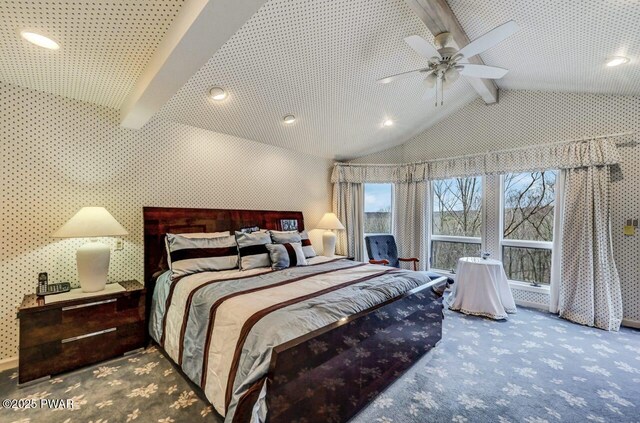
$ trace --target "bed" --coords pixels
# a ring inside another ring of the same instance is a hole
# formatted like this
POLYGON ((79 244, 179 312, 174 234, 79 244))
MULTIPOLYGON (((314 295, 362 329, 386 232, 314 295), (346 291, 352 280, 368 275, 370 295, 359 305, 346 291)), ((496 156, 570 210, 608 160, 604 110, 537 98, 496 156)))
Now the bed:
POLYGON ((442 316, 442 298, 432 288, 445 282, 446 278, 431 279, 427 274, 356 262, 343 258, 313 257, 307 265, 275 271, 265 268, 242 271, 238 269, 198 273, 173 280, 166 268, 165 233, 232 231, 251 226, 279 230, 295 221, 299 230, 305 229, 301 212, 203 209, 144 208, 145 254, 145 283, 149 292, 148 319, 150 336, 195 384, 199 386, 218 413, 225 417, 225 422, 315 422, 345 422, 441 340, 442 316))

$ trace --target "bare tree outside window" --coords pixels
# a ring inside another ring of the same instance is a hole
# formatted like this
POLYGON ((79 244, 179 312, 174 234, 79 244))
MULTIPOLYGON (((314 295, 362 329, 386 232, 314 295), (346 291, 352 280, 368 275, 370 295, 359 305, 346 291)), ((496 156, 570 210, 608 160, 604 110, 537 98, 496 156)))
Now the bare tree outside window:
POLYGON ((434 181, 432 185, 433 193, 433 234, 438 235, 463 236, 479 237, 481 233, 482 220, 481 209, 482 197, 480 176, 470 178, 459 178, 434 181))
POLYGON ((535 284, 549 284, 550 280, 554 217, 556 178, 556 171, 546 171, 511 174, 504 175, 503 242, 503 261, 508 279, 529 282, 535 284))
POLYGON ((431 267, 446 270, 455 269, 458 259, 465 256, 478 256, 480 252, 480 247, 482 224, 482 179, 478 177, 468 177, 433 181, 432 186, 433 196, 432 219, 431 267))
POLYGON ((504 238, 537 241, 553 241, 553 226, 555 194, 556 173, 552 171, 514 174, 507 174, 504 178, 504 238))

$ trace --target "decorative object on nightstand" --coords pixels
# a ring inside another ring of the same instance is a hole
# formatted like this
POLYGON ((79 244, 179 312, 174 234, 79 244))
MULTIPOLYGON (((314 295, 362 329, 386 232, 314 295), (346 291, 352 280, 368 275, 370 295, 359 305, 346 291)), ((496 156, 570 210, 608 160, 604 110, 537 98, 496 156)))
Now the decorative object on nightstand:
POLYGON ((145 287, 137 281, 133 280, 108 285, 115 287, 107 292, 88 294, 78 291, 74 297, 74 289, 69 293, 43 297, 31 294, 25 296, 18 310, 19 326, 19 360, 18 383, 22 384, 118 356, 144 347, 146 340, 145 307, 145 287), (68 299, 60 301, 60 296, 69 295, 68 299))
POLYGON ((345 228, 334 213, 325 213, 325 214, 320 221, 317 226, 318 229, 323 229, 327 230, 323 234, 323 255, 329 257, 333 257, 335 254, 336 234, 331 230, 344 230, 345 228))
MULTIPOLYGON (((66 223, 51 236, 58 238, 92 238, 129 235, 126 229, 103 207, 83 207, 66 223)), ((95 292, 103 290, 106 284, 110 259, 110 247, 96 240, 92 240, 79 248, 76 253, 78 276, 81 287, 84 292, 95 292)))

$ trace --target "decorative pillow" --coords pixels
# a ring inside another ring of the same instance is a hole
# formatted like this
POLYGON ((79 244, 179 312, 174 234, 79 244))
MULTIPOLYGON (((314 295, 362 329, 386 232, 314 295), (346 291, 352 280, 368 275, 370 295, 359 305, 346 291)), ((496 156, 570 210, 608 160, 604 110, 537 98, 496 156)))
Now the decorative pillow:
MULTIPOLYGON (((191 233, 173 234, 176 235, 181 236, 185 238, 214 238, 225 237, 231 236, 230 231, 224 231, 222 232, 198 233, 191 233)), ((165 243, 167 258, 167 262, 170 270, 171 268, 171 262, 169 246, 168 239, 169 238, 165 237, 165 243)))
POLYGON ((270 231, 271 237, 274 243, 282 244, 283 243, 290 243, 301 242, 303 251, 306 258, 311 258, 317 255, 312 245, 306 230, 301 231, 303 232, 291 231, 275 231, 270 231))
POLYGON ((296 243, 267 244, 266 247, 268 249, 272 268, 274 270, 281 270, 289 267, 304 266, 308 264, 307 262, 300 242, 294 242, 296 243))
POLYGON ((268 232, 257 231, 259 232, 248 233, 236 232, 236 239, 238 248, 239 260, 239 266, 241 270, 246 270, 263 267, 269 267, 271 264, 268 251, 266 245, 271 243, 271 238, 268 232))
POLYGON ((292 243, 301 243, 301 234, 297 231, 280 231, 270 230, 269 232, 271 236, 272 241, 277 244, 292 243))
POLYGON ((207 271, 216 271, 236 268, 238 265, 238 248, 234 236, 226 236, 211 238, 188 238, 180 235, 172 234, 167 234, 167 241, 169 252, 170 268, 174 279, 195 273, 207 271))

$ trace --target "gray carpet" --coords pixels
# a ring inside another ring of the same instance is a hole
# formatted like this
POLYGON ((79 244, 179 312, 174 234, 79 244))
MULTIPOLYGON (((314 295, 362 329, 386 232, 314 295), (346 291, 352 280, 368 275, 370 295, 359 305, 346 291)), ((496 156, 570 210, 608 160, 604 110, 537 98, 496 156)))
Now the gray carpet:
MULTIPOLYGON (((354 419, 356 423, 461 422, 525 422, 529 423, 560 422, 640 422, 640 331, 626 329, 616 334, 579 326, 542 312, 521 308, 508 322, 498 322, 447 311, 444 338, 440 345, 354 419)), ((24 410, 0 409, 0 422, 91 422, 95 423, 138 422, 219 422, 220 418, 159 351, 152 349, 145 352, 74 372, 21 389, 16 388, 15 371, 0 372, 0 398, 25 398, 74 399, 74 409, 51 411, 42 409, 24 410)))

